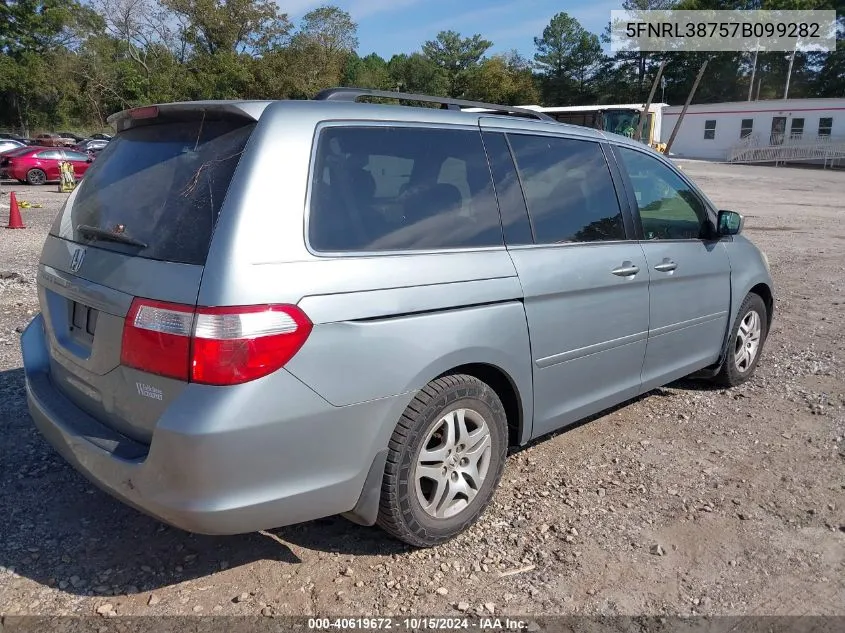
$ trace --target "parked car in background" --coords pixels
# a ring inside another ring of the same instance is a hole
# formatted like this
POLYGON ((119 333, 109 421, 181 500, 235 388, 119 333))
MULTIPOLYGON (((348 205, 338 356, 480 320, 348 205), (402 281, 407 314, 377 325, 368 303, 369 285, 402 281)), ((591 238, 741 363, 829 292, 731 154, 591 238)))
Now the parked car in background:
POLYGON ((13 140, 25 144, 27 140, 23 137, 14 133, 0 132, 0 140, 13 140))
POLYGON ((108 141, 112 139, 112 135, 107 134, 103 133, 95 133, 90 136, 91 139, 101 140, 105 140, 108 141))
POLYGON ((8 139, 0 138, 0 154, 7 151, 18 148, 26 147, 25 143, 20 141, 8 139))
POLYGON ((43 133, 35 136, 33 140, 39 147, 60 147, 64 146, 64 140, 58 134, 50 133, 43 133))
POLYGON ((70 132, 58 132, 57 134, 61 137, 67 141, 70 141, 69 146, 75 145, 84 141, 87 137, 83 136, 70 132))
POLYGON ((60 181, 60 171, 59 164, 63 161, 71 162, 76 178, 82 177, 90 165, 93 159, 83 153, 61 148, 41 147, 25 147, 5 153, 0 158, 0 172, 5 172, 8 177, 32 185, 40 185, 52 181, 60 181))
POLYGON ((73 150, 78 152, 87 153, 90 151, 96 152, 102 150, 108 144, 108 140, 98 139, 86 139, 73 146, 73 150))

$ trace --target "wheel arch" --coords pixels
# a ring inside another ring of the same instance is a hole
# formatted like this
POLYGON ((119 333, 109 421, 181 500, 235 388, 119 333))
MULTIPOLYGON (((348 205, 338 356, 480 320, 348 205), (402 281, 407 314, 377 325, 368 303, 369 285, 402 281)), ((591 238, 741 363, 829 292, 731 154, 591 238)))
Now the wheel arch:
POLYGON ((766 307, 767 316, 766 331, 768 332, 772 323, 774 308, 774 296, 772 288, 767 284, 762 282, 755 285, 749 289, 745 296, 752 293, 756 294, 762 298, 766 307))
POLYGON ((436 376, 434 380, 447 375, 458 374, 470 375, 489 385, 501 400, 506 413, 508 428, 508 447, 514 447, 524 444, 529 436, 525 434, 525 415, 522 395, 513 378, 503 369, 495 365, 487 363, 469 363, 456 366, 436 376))

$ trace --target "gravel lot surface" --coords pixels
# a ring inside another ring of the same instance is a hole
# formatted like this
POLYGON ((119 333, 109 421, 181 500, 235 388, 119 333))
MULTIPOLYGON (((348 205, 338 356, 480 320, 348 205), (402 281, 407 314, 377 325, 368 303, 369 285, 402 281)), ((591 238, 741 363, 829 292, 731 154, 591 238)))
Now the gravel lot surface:
MULTIPOLYGON (((18 334, 38 310, 34 280, 40 246, 64 197, 53 185, 37 188, 15 185, 19 200, 44 204, 42 209, 23 209, 26 230, 0 232, 0 614, 244 614, 427 615, 434 614, 712 614, 845 615, 845 269, 845 172, 710 164, 685 160, 682 165, 719 205, 746 213, 746 233, 768 253, 778 294, 776 319, 755 379, 730 392, 688 382, 676 383, 511 455, 496 500, 477 526, 451 543, 427 551, 411 551, 374 528, 362 528, 337 517, 237 538, 196 536, 161 525, 101 493, 65 464, 34 429, 26 411, 18 334)), ((7 223, 9 182, 0 196, 0 222, 7 223)))

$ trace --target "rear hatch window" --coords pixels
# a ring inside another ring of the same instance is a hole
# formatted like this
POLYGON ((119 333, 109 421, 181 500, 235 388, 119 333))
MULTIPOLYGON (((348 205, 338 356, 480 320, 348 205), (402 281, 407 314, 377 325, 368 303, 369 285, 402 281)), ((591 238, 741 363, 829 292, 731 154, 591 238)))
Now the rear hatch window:
POLYGON ((203 265, 207 257, 212 234, 224 199, 240 157, 256 123, 242 119, 212 119, 198 118, 190 120, 157 122, 132 128, 118 134, 99 155, 85 175, 72 205, 65 209, 64 214, 70 214, 69 222, 59 214, 51 231, 53 236, 134 256, 164 261, 203 265))

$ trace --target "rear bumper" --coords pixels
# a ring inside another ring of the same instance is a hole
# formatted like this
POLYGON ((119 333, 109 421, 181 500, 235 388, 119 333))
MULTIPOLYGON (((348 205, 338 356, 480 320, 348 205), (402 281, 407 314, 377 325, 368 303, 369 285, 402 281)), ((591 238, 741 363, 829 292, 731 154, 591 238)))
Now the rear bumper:
POLYGON ((43 322, 39 314, 23 333, 22 342, 28 404, 34 423, 50 444, 73 466, 97 486, 127 504, 166 523, 193 532, 207 534, 237 534, 282 526, 351 511, 359 501, 370 467, 388 441, 395 424, 411 396, 396 397, 344 407, 333 407, 284 369, 263 379, 235 387, 188 386, 159 420, 148 447, 116 433, 70 402, 51 382, 43 322))

